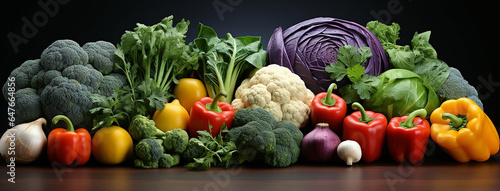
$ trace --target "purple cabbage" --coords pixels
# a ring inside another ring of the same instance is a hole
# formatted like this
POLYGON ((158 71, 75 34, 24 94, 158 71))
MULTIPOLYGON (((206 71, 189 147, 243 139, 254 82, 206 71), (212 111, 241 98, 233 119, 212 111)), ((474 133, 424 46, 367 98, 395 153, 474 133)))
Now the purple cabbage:
POLYGON ((365 74, 377 76, 389 68, 389 62, 385 52, 381 44, 374 34, 369 31, 363 26, 353 22, 334 18, 319 17, 304 21, 293 26, 287 29, 283 32, 281 27, 276 29, 270 39, 267 49, 269 56, 269 60, 271 64, 277 64, 288 68, 294 73, 300 76, 308 88, 316 94, 321 92, 325 92, 333 81, 325 70, 325 67, 337 61, 337 55, 339 48, 346 45, 350 45, 357 48, 365 46, 370 47, 373 54, 364 67, 366 68, 365 74))

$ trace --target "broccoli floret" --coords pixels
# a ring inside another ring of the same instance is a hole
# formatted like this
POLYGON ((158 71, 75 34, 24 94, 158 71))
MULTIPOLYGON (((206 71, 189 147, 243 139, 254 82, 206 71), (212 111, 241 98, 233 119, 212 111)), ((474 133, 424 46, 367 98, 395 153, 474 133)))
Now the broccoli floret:
POLYGON ((115 89, 120 89, 124 86, 127 85, 126 78, 126 77, 120 74, 116 73, 111 73, 109 74, 104 76, 102 81, 99 87, 99 94, 109 97, 110 96, 114 93, 115 89))
POLYGON ((41 94, 43 90, 52 80, 53 79, 57 77, 62 76, 61 72, 56 70, 52 70, 46 71, 42 70, 32 78, 31 85, 31 87, 37 89, 37 91, 40 95, 41 94))
POLYGON ((297 161, 300 155, 300 146, 303 136, 302 132, 292 123, 288 121, 280 121, 276 127, 273 131, 276 137, 276 148, 274 153, 269 155, 265 155, 265 160, 266 164, 277 167, 285 167, 289 166, 297 161))
MULTIPOLYGON (((37 60, 28 60, 26 61, 17 68, 12 71, 9 76, 9 77, 13 77, 15 78, 14 83, 15 90, 19 90, 24 88, 31 87, 31 81, 32 79, 41 69, 38 58, 37 60)), ((7 91, 9 81, 7 80, 4 85, 2 89, 2 93, 3 93, 5 99, 7 99, 8 98, 7 91)))
POLYGON ((153 161, 151 162, 157 161, 159 160, 164 152, 164 148, 162 146, 162 141, 163 140, 159 139, 146 138, 139 141, 135 147, 134 151, 135 151, 136 156, 143 160, 148 161, 153 161))
POLYGON ((159 161, 147 161, 139 159, 134 159, 134 167, 139 168, 143 168, 147 169, 158 168, 159 166, 159 161))
POLYGON ((180 163, 180 155, 178 154, 172 154, 174 155, 164 153, 161 158, 160 158, 158 162, 158 166, 162 168, 170 168, 176 166, 180 163))
POLYGON ((240 127, 235 127, 231 128, 229 134, 226 136, 229 140, 234 142, 238 146, 239 150, 252 149, 259 153, 266 154, 271 154, 275 151, 276 145, 276 138, 274 132, 271 131, 273 127, 266 122, 261 120, 252 121, 240 127))
POLYGON ((91 93, 96 93, 100 85, 103 80, 103 74, 98 71, 94 69, 92 69, 82 65, 73 65, 66 68, 62 71, 62 76, 66 77, 70 79, 73 79, 77 81, 81 84, 88 86, 91 93))
POLYGON ((49 70, 58 70, 60 71, 72 65, 86 65, 89 59, 87 53, 82 49, 78 43, 72 40, 57 40, 47 47, 41 54, 40 63, 46 71, 49 70))
POLYGON ((188 162, 193 162, 195 158, 199 158, 203 156, 204 156, 207 151, 203 144, 199 139, 195 138, 190 138, 188 142, 188 144, 185 151, 182 153, 182 157, 188 162))
POLYGON ((189 137, 188 133, 184 130, 180 129, 172 129, 174 130, 167 131, 163 140, 163 145, 166 150, 171 151, 175 153, 181 153, 185 151, 187 147, 189 141, 189 137))
POLYGON ((292 122, 286 121, 276 122, 271 114, 262 108, 258 108, 254 109, 240 109, 235 115, 233 122, 234 125, 234 119, 238 119, 238 123, 246 122, 246 124, 239 126, 233 126, 225 138, 234 142, 238 149, 235 159, 241 163, 247 160, 255 158, 257 161, 262 160, 265 164, 276 167, 285 167, 294 163, 298 160, 300 153, 300 145, 303 138, 303 134, 292 122))
POLYGON ((90 92, 85 85, 82 85, 75 80, 60 76, 55 78, 45 87, 40 96, 43 110, 46 118, 50 119, 57 115, 65 115, 72 120, 75 128, 84 128, 88 130, 92 129, 92 117, 89 111, 94 106, 89 96, 90 92))
POLYGON ((233 122, 232 125, 233 127, 242 126, 252 121, 256 121, 260 120, 265 122, 272 126, 276 123, 276 118, 273 116, 268 114, 270 113, 264 109, 260 108, 255 108, 257 109, 239 110, 238 109, 239 114, 233 118, 233 122))
POLYGON ((133 139, 137 140, 141 140, 147 138, 161 137, 162 136, 166 134, 155 126, 155 122, 142 115, 137 115, 132 118, 132 119, 128 129, 129 133, 133 139))
POLYGON ((450 67, 450 72, 449 76, 442 86, 435 92, 440 98, 445 99, 458 99, 464 97, 466 97, 472 100, 483 110, 483 105, 481 101, 478 97, 478 93, 476 89, 467 82, 464 78, 459 70, 453 67, 450 67))
POLYGON ((275 131, 282 128, 285 129, 290 132, 294 143, 296 143, 297 146, 300 147, 304 136, 303 134, 292 122, 288 121, 280 121, 282 122, 278 122, 274 128, 274 132, 275 131))
POLYGON ((116 47, 111 43, 104 41, 99 41, 95 42, 91 42, 87 43, 82 46, 83 50, 88 54, 89 62, 94 68, 100 72, 105 75, 108 74, 113 71, 114 67, 114 53, 116 49, 116 47))
POLYGON ((16 91, 14 96, 15 98, 15 104, 14 108, 16 112, 15 113, 15 123, 17 124, 29 122, 33 121, 39 118, 42 116, 42 112, 40 100, 40 96, 38 95, 36 90, 32 88, 26 88, 16 91))

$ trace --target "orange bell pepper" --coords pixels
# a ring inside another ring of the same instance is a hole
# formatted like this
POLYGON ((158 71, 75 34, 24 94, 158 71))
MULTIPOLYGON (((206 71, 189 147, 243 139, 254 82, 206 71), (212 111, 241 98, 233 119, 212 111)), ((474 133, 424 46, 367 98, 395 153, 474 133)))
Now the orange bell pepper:
POLYGON ((495 154, 499 151, 500 143, 499 136, 495 127, 489 117, 471 100, 467 98, 462 98, 455 100, 448 100, 442 103, 442 106, 433 111, 430 117, 431 124, 431 138, 448 154, 456 160, 460 162, 467 162, 471 160, 480 162, 488 160, 490 156, 495 154))

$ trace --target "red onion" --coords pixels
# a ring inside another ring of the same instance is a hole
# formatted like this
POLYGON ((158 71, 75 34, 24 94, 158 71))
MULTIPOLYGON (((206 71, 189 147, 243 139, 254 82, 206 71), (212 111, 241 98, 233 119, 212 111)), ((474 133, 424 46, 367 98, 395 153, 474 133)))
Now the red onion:
POLYGON ((325 162, 331 160, 335 157, 336 150, 341 141, 339 137, 330 129, 328 123, 318 123, 314 129, 306 135, 304 137, 301 144, 301 148, 302 154, 305 159, 309 161, 318 162, 325 162))

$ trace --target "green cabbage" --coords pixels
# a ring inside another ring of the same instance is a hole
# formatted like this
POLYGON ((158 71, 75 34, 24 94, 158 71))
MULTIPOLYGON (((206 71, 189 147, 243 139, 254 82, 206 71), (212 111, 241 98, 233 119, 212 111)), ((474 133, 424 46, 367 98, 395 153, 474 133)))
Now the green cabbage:
POLYGON ((378 76, 380 80, 376 91, 369 100, 366 100, 364 104, 367 109, 372 111, 384 114, 389 119, 400 116, 407 115, 413 111, 419 109, 424 108, 429 114, 438 107, 439 107, 440 103, 439 99, 434 90, 428 85, 424 83, 419 75, 411 71, 403 69, 390 69, 378 76))

